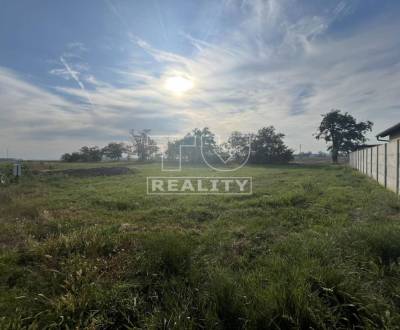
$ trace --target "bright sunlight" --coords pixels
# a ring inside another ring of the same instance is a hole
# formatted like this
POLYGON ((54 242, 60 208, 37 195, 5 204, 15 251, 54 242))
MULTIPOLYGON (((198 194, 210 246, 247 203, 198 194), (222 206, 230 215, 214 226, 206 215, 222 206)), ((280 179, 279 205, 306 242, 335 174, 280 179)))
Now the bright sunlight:
POLYGON ((192 80, 184 77, 182 76, 174 76, 167 78, 165 82, 165 88, 175 94, 180 95, 187 92, 193 88, 194 84, 192 80))

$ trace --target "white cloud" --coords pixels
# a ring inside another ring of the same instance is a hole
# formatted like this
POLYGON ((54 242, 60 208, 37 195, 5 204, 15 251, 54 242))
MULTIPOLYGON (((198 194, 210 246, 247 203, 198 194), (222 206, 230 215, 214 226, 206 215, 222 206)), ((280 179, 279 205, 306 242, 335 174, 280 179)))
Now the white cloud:
MULTIPOLYGON (((395 33, 400 27, 397 21, 379 18, 345 35, 334 35, 330 29, 345 16, 351 14, 354 9, 347 1, 337 2, 319 13, 309 12, 304 8, 295 8, 298 2, 291 0, 273 0, 225 1, 221 18, 234 13, 236 21, 219 29, 219 38, 214 33, 207 41, 182 33, 183 38, 194 50, 194 54, 184 55, 157 48, 149 42, 131 34, 130 39, 138 51, 147 54, 146 65, 150 62, 157 69, 147 70, 137 64, 127 68, 115 70, 124 83, 99 81, 86 64, 73 57, 61 57, 62 67, 52 68, 51 73, 76 82, 76 87, 55 86, 56 94, 38 88, 24 81, 9 70, 0 69, 0 101, 12 110, 6 127, 19 127, 27 133, 40 127, 44 135, 65 130, 77 135, 77 139, 63 151, 70 151, 78 142, 103 141, 113 136, 123 136, 131 128, 152 128, 156 135, 164 132, 183 133, 194 127, 209 126, 218 134, 226 136, 233 130, 254 131, 263 126, 272 125, 287 135, 287 142, 295 149, 301 143, 304 150, 322 151, 326 146, 312 137, 320 120, 320 115, 335 107, 348 111, 361 120, 370 119, 376 123, 376 132, 398 121, 400 77, 400 46, 395 33), (178 99, 163 87, 165 77, 181 73, 191 76, 196 87, 178 99), (93 107, 85 105, 86 99, 90 99, 93 107), (80 99, 81 104, 73 100, 80 99)), ((71 50, 85 51, 83 44, 66 47, 71 50)), ((17 137, 17 133, 11 129, 4 130, 4 123, 1 132, 17 137)), ((111 9, 119 15, 118 9, 109 1, 111 9)))
MULTIPOLYGON (((346 37, 332 38, 328 33, 330 26, 353 10, 343 2, 337 5, 332 12, 325 12, 319 16, 306 14, 296 20, 290 20, 284 11, 286 1, 255 1, 241 3, 242 10, 249 15, 237 22, 238 28, 224 35, 218 44, 188 38, 198 51, 196 55, 190 59, 154 49, 146 43, 138 42, 139 46, 147 50, 159 62, 164 62, 166 66, 165 73, 179 65, 196 79, 196 90, 187 101, 190 105, 186 115, 193 120, 193 125, 208 125, 223 134, 235 129, 254 130, 264 125, 273 124, 287 134, 289 143, 294 147, 303 142, 311 150, 323 149, 324 145, 315 141, 312 135, 320 120, 320 114, 328 111, 332 108, 340 108, 353 114, 361 120, 371 119, 376 122, 376 130, 389 126, 396 120, 395 113, 400 104, 396 95, 399 89, 400 73, 391 63, 400 54, 400 47, 394 33, 399 27, 397 21, 383 20, 372 21, 356 33, 348 33, 346 37), (272 34, 281 37, 272 42, 272 34)), ((157 88, 149 82, 148 88, 157 88)))
POLYGON ((61 97, 37 87, 30 83, 25 81, 10 70, 0 67, 0 98, 2 106, 0 113, 0 152, 8 148, 11 156, 18 157, 26 157, 47 158, 50 156, 57 156, 60 152, 54 153, 54 144, 63 145, 69 150, 69 141, 62 140, 57 140, 56 133, 51 136, 46 136, 45 132, 50 130, 61 134, 66 127, 73 130, 84 130, 91 125, 92 121, 89 114, 85 111, 83 107, 67 101, 61 97), (33 141, 31 135, 41 136, 41 142, 33 141))

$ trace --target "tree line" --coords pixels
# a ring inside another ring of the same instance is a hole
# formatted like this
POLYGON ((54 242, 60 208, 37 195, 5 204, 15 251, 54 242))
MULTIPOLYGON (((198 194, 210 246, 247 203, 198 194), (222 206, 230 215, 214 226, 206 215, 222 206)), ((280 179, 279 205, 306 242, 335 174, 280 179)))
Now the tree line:
POLYGON ((217 144, 215 136, 207 127, 200 129, 197 128, 188 133, 181 139, 168 143, 166 154, 167 160, 177 160, 180 156, 183 161, 193 163, 197 163, 201 162, 203 156, 210 161, 218 162, 221 159, 230 159, 237 162, 242 162, 247 159, 249 163, 287 163, 293 159, 293 151, 286 146, 283 139, 285 135, 281 133, 277 133, 273 125, 259 129, 257 133, 244 133, 237 131, 232 132, 227 141, 221 144, 217 144))
POLYGON ((129 151, 129 147, 121 142, 110 142, 106 147, 100 148, 97 146, 90 147, 86 146, 82 147, 79 151, 70 153, 66 153, 61 156, 61 160, 67 162, 99 162, 105 157, 111 160, 119 160, 122 158, 123 154, 129 151))
MULTIPOLYGON (((227 141, 221 144, 217 143, 215 134, 207 127, 202 129, 196 128, 186 134, 183 138, 168 142, 166 151, 164 153, 163 157, 170 161, 177 161, 180 157, 183 162, 196 164, 203 162, 203 155, 208 161, 216 162, 222 159, 229 159, 232 161, 241 162, 246 160, 250 163, 287 163, 293 159, 293 151, 285 145, 284 140, 285 135, 277 132, 273 126, 269 126, 260 129, 257 133, 243 133, 238 131, 232 132, 227 141)), ((135 157, 140 161, 146 161, 153 160, 161 156, 159 147, 156 142, 151 137, 151 131, 148 129, 137 132, 132 129, 130 133, 131 144, 127 144, 120 142, 112 142, 103 148, 83 146, 79 151, 62 155, 61 160, 67 162, 95 162, 103 160, 104 158, 112 160, 120 160, 124 154, 135 157)))
MULTIPOLYGON (((163 155, 169 161, 181 160, 190 163, 201 163, 204 157, 209 161, 217 161, 223 159, 228 159, 238 162, 245 161, 256 164, 270 164, 287 163, 292 160, 294 151, 286 146, 284 142, 285 134, 276 132, 275 126, 268 126, 260 129, 255 133, 244 133, 237 131, 232 132, 227 141, 221 144, 217 143, 215 134, 207 127, 201 129, 195 128, 181 139, 177 139, 167 144, 167 148, 163 155)), ((347 155, 366 141, 366 133, 372 130, 373 123, 369 121, 359 122, 350 114, 334 109, 324 115, 315 135, 316 140, 323 139, 327 143, 333 162, 337 164, 339 155, 347 155)), ((159 146, 151 137, 151 130, 147 129, 139 131, 130 130, 131 145, 120 142, 112 142, 103 148, 83 146, 79 151, 62 155, 61 160, 68 162, 97 162, 103 159, 120 160, 124 154, 135 157, 140 161, 149 161, 161 156, 159 146)))

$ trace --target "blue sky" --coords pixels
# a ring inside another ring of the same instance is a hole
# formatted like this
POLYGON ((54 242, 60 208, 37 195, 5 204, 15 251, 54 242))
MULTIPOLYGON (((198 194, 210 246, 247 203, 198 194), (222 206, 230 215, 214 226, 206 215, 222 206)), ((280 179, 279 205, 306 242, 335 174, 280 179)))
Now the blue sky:
POLYGON ((154 134, 182 134, 195 127, 209 127, 224 138, 233 130, 254 131, 263 126, 272 125, 285 134, 288 145, 296 150, 301 143, 304 150, 325 150, 325 145, 312 138, 322 114, 335 107, 347 111, 360 120, 371 120, 375 123, 373 135, 399 121, 400 96, 400 1, 370 0, 308 0, 116 0, 56 1, 0 0, 0 158, 7 148, 11 156, 36 159, 58 158, 62 153, 76 150, 83 145, 103 145, 111 141, 127 141, 129 129, 151 128, 154 134), (165 89, 165 80, 175 76, 184 76, 193 81, 193 89, 179 96, 165 89))

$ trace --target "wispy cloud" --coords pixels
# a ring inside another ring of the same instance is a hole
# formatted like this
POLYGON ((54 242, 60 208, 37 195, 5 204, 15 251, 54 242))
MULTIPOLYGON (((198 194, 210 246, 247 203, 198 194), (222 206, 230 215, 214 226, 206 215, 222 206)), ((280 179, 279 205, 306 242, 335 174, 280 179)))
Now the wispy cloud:
POLYGON ((66 70, 75 82, 79 85, 80 89, 84 92, 86 97, 91 105, 93 106, 93 103, 90 96, 85 87, 85 86, 79 77, 79 72, 72 70, 68 63, 62 55, 60 58, 61 63, 64 65, 64 66, 66 70))
MULTIPOLYGON (((208 126, 225 138, 232 130, 253 131, 263 126, 273 125, 286 134, 289 145, 295 149, 300 143, 314 151, 325 149, 324 143, 315 141, 312 135, 319 123, 321 114, 333 108, 340 108, 353 114, 361 120, 370 119, 376 123, 377 131, 398 120, 400 79, 400 44, 395 33, 400 27, 397 17, 377 15, 345 33, 334 33, 336 26, 356 11, 358 2, 337 1, 318 7, 292 0, 225 1, 209 22, 200 32, 180 31, 180 41, 189 51, 162 47, 168 34, 158 43, 134 34, 125 18, 127 14, 111 0, 107 0, 108 8, 121 24, 128 39, 125 46, 131 49, 131 61, 111 68, 112 78, 101 81, 97 77, 107 77, 106 70, 92 71, 87 63, 90 59, 89 52, 83 43, 68 44, 60 57, 58 66, 51 68, 51 74, 70 80, 73 84, 56 84, 49 90, 39 89, 12 71, 1 69, 0 81, 1 103, 14 111, 2 124, 18 127, 34 140, 57 133, 75 142, 69 144, 68 150, 81 138, 89 143, 124 136, 130 128, 152 128, 155 133, 184 133, 193 127, 208 126), (178 98, 164 89, 165 79, 173 75, 187 75, 193 79, 195 88, 178 98), (41 132, 31 123, 38 123, 41 132)), ((160 16, 159 24, 167 29, 168 20, 160 16)))
MULTIPOLYGON (((84 103, 78 103, 38 87, 27 81, 27 79, 6 68, 0 67, 0 94, 2 105, 2 111, 0 111, 0 155, 8 148, 11 156, 36 159, 57 158, 63 153, 76 150, 83 145, 103 145, 110 141, 117 140, 123 141, 128 139, 128 133, 131 128, 153 127, 162 132, 165 124, 170 127, 171 132, 178 129, 179 125, 183 125, 182 120, 177 119, 166 111, 163 115, 149 105, 143 107, 144 101, 133 103, 135 98, 139 97, 151 99, 151 95, 145 93, 133 94, 131 90, 116 89, 102 85, 96 93, 100 105, 96 107, 96 114, 84 103)), ((85 97, 85 92, 80 89, 60 89, 64 95, 75 95, 79 97, 85 97)))
MULTIPOLYGON (((206 124, 223 133, 233 129, 244 129, 253 130, 261 125, 274 124, 281 130, 287 133, 289 142, 295 146, 298 140, 310 145, 310 149, 324 148, 314 140, 311 134, 317 126, 321 114, 332 108, 339 107, 354 114, 361 119, 374 119, 378 128, 387 125, 387 118, 383 119, 376 110, 383 109, 393 116, 393 109, 400 106, 395 94, 399 87, 400 75, 393 67, 393 59, 400 54, 400 45, 391 31, 397 29, 399 24, 394 20, 377 19, 366 24, 365 29, 338 39, 329 37, 326 32, 337 21, 354 10, 344 2, 340 2, 329 11, 325 11, 318 15, 303 15, 297 19, 289 18, 286 1, 254 1, 240 4, 241 10, 246 14, 237 24, 239 28, 226 35, 216 44, 186 36, 198 51, 191 59, 157 49, 139 39, 136 43, 157 61, 165 64, 164 72, 179 67, 196 79, 196 91, 185 100, 188 104, 187 114, 197 125, 206 124), (298 130, 300 124, 303 130, 298 130)), ((148 82, 148 89, 160 87, 148 82)))

